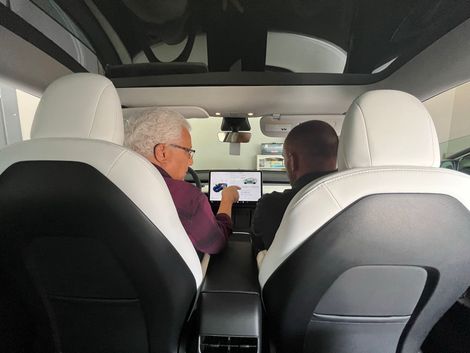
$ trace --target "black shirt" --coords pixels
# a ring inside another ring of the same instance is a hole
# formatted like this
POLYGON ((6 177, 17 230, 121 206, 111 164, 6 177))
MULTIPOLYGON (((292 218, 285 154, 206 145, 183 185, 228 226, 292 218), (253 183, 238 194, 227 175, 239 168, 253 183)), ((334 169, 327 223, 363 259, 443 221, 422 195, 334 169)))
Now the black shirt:
POLYGON ((262 240, 265 248, 269 248, 279 227, 286 209, 293 197, 305 186, 314 180, 322 177, 335 171, 328 171, 326 172, 317 172, 307 174, 301 177, 292 185, 292 189, 285 190, 284 192, 273 192, 262 196, 258 202, 254 215, 252 225, 252 231, 255 236, 262 240))

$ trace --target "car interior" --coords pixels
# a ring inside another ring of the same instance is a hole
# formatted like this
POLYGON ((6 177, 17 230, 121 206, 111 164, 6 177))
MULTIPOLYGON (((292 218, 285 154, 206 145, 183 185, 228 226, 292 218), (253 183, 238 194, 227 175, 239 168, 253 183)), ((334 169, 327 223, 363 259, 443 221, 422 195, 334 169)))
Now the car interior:
POLYGON ((0 331, 0 353, 155 353, 256 353, 465 353, 470 348, 470 207, 470 70, 470 3, 465 0, 380 0, 374 1, 302 0, 0 0, 0 331), (194 157, 185 179, 204 194, 216 215, 224 187, 238 185, 240 197, 232 211, 233 231, 225 248, 217 254, 199 256, 184 228, 164 178, 148 160, 128 147, 125 138, 134 119, 156 107, 178 112, 190 123, 194 157), (271 245, 262 250, 252 229, 254 214, 262 195, 291 189, 283 152, 284 139, 295 126, 316 119, 330 124, 339 137, 337 171, 306 184, 290 201, 271 245))

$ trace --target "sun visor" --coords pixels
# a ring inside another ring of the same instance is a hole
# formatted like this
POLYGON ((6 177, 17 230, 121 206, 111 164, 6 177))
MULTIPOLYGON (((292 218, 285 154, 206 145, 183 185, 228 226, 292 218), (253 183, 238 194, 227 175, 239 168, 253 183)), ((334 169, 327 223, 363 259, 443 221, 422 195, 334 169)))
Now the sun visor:
POLYGON ((320 120, 326 122, 331 125, 339 136, 341 131, 344 115, 277 115, 273 115, 263 116, 260 121, 260 128, 264 135, 271 137, 286 137, 287 135, 293 128, 301 123, 312 120, 320 120))

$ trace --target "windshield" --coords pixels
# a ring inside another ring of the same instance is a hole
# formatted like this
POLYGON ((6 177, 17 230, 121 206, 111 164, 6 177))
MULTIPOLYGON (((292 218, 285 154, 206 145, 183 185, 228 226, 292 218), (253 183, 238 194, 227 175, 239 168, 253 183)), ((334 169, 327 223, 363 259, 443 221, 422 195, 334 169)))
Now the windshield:
MULTIPOLYGON (((261 165, 258 161, 263 154, 261 150, 262 144, 276 144, 283 143, 284 138, 277 138, 265 136, 262 132, 260 126, 260 118, 250 118, 251 132, 252 136, 250 142, 240 144, 240 155, 230 155, 230 143, 219 142, 218 134, 221 130, 222 118, 213 117, 204 119, 190 119, 192 142, 193 147, 196 151, 192 168, 196 170, 238 169, 247 170, 251 170, 267 168, 271 170, 283 170, 282 165, 282 161, 276 161, 275 159, 283 158, 276 151, 272 151, 275 155, 264 155, 264 157, 273 159, 261 165)), ((263 153, 267 153, 266 149, 263 153)))

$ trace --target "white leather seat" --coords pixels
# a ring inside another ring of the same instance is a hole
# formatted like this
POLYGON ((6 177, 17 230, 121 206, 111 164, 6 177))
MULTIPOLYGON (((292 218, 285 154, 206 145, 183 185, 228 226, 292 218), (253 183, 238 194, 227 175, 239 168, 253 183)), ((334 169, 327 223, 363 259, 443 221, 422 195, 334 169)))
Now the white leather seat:
MULTIPOLYGON (((104 233, 108 232, 104 220, 121 225, 114 243, 112 234, 103 235, 95 234, 97 243, 95 251, 110 259, 107 266, 121 272, 113 285, 120 288, 129 287, 121 295, 131 292, 140 306, 131 314, 142 330, 141 335, 149 342, 141 342, 135 347, 132 337, 135 331, 121 335, 130 339, 120 349, 137 352, 140 344, 144 351, 157 351, 157 347, 175 352, 182 327, 202 280, 202 271, 198 257, 180 221, 165 182, 157 170, 143 157, 123 147, 123 119, 119 98, 112 82, 102 76, 90 74, 73 74, 59 79, 48 87, 40 101, 32 127, 31 140, 8 146, 0 151, 0 183, 4 182, 3 192, 16 188, 25 190, 35 179, 34 175, 29 179, 18 178, 19 173, 33 173, 40 168, 43 179, 38 179, 35 188, 53 189, 54 185, 47 185, 49 180, 56 180, 56 184, 69 183, 65 186, 57 185, 57 189, 66 194, 41 194, 44 210, 51 201, 51 211, 57 206, 55 198, 62 198, 63 209, 70 207, 70 212, 76 212, 79 220, 75 226, 79 228, 87 221, 80 218, 82 213, 90 217, 88 228, 101 227, 104 233), (86 192, 88 186, 82 180, 102 186, 84 200, 74 193, 74 189, 86 192), (105 196, 95 195, 104 188, 109 188, 112 200, 120 199, 123 205, 108 204, 105 196), (132 234, 133 229, 141 229, 142 225, 131 225, 134 219, 141 219, 148 235, 132 234), (116 219, 118 213, 134 207, 128 221, 124 214, 116 219), (82 212, 88 206, 97 208, 98 215, 90 215, 88 210, 82 212), (141 245, 133 247, 131 236, 141 245), (12 178, 13 174, 18 180, 18 188, 12 178), (80 204, 81 209, 74 208, 73 202, 80 204), (71 176, 75 180, 62 180, 71 176), (94 202, 104 202, 99 207, 94 202), (102 249, 103 244, 110 249, 102 249), (184 295, 178 291, 188 291, 184 295)), ((56 334, 65 351, 75 351, 80 340, 85 342, 95 334, 86 328, 86 319, 82 321, 85 326, 67 330, 67 323, 74 319, 69 312, 51 302, 54 290, 48 287, 62 287, 61 297, 88 297, 89 289, 71 288, 61 281, 59 273, 53 273, 49 279, 40 279, 45 291, 50 295, 45 303, 52 306, 52 311, 65 321, 53 323, 60 328, 56 334), (79 332, 81 337, 70 338, 79 332)), ((80 280, 96 276, 87 270, 81 275, 61 258, 55 266, 63 266, 62 280, 77 281, 76 287, 94 285, 80 280), (75 273, 79 278, 71 278, 75 273)), ((3 214, 10 214, 12 220, 20 210, 13 210, 14 200, 4 201, 0 207, 3 214)), ((107 350, 117 352, 119 340, 113 343, 109 336, 100 338, 107 350)), ((77 229, 61 229, 63 237, 87 238, 88 234, 76 234, 77 229)), ((118 294, 104 289, 103 300, 125 300, 118 294)), ((35 206, 36 200, 27 194, 18 195, 13 193, 8 197, 23 198, 35 206)), ((40 234, 29 234, 23 229, 27 241, 39 241, 40 234)), ((112 327, 97 329, 98 321, 87 324, 98 332, 105 330, 112 331, 112 327)), ((56 227, 66 227, 69 220, 59 220, 56 227)), ((56 232, 49 222, 44 225, 48 232, 56 232)), ((97 282, 106 282, 105 270, 96 268, 104 274, 97 282)), ((71 243, 59 249, 74 251, 71 243)), ((87 256, 86 252, 69 256, 80 258, 87 256)), ((117 325, 116 330, 124 329, 127 324, 117 325)), ((24 204, 25 215, 32 211, 24 204)), ((88 341, 89 349, 93 350, 93 341, 88 341)), ((0 222, 11 222, 4 216, 0 222)), ((75 249, 81 247, 78 239, 75 249)), ((99 260, 94 266, 102 266, 99 260)), ((105 321, 112 321, 109 315, 105 321)), ((122 320, 126 320, 124 312, 122 320)))
POLYGON ((341 352, 396 352, 417 352, 426 335, 440 316, 456 301, 470 283, 470 259, 464 252, 470 250, 470 233, 463 230, 470 224, 470 177, 459 172, 439 168, 440 159, 438 142, 432 119, 420 101, 408 94, 399 91, 381 90, 368 92, 355 100, 346 114, 340 138, 338 161, 339 172, 305 186, 289 204, 274 240, 260 266, 259 279, 268 316, 274 327, 273 331, 282 349, 290 346, 292 351, 341 352), (381 265, 400 266, 408 271, 392 273, 396 268, 377 268, 381 265), (382 300, 397 303, 396 307, 387 309, 382 300), (403 321, 388 322, 387 317, 398 315, 403 321), (400 298, 400 291, 405 292, 414 286, 414 294, 409 293, 400 298), (355 272, 361 266, 374 268, 355 272), (334 297, 335 307, 326 305, 334 297), (412 273, 416 267, 425 271, 412 273), (370 324, 381 321, 384 326, 370 324), (432 276, 439 272, 439 281, 432 276), (430 286, 434 288, 432 294, 428 292, 430 286), (379 278, 388 278, 385 284, 379 278), (395 331, 386 328, 395 326, 395 331), (375 297, 379 292, 383 298, 375 297))

